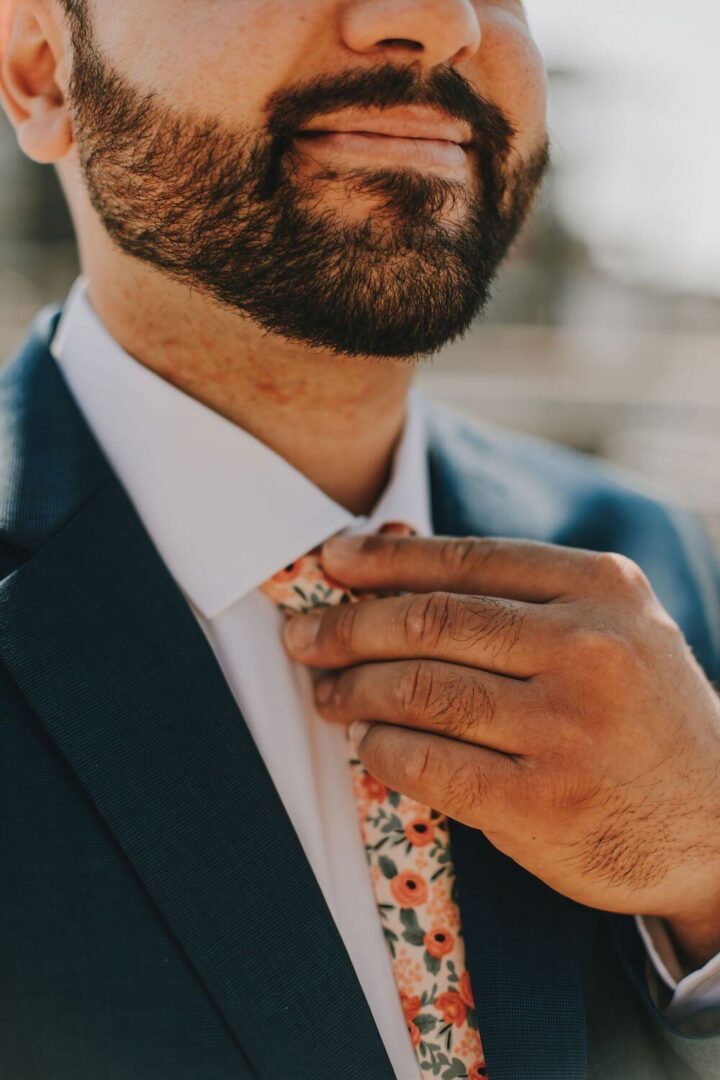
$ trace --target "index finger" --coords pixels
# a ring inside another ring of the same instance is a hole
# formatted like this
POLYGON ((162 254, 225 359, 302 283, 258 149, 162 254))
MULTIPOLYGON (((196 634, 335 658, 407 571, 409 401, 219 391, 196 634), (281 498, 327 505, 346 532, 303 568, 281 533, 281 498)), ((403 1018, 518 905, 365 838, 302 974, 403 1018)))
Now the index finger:
POLYGON ((530 678, 550 668, 557 654, 557 636, 564 630, 561 609, 551 612, 539 606, 505 599, 437 592, 428 595, 414 593, 316 609, 307 614, 294 616, 284 627, 285 643, 293 658, 311 667, 336 669, 376 660, 428 659, 462 664, 517 678, 530 678))
POLYGON ((334 537, 324 544, 322 554, 323 565, 332 576, 359 590, 381 591, 394 589, 415 592, 441 591, 479 594, 537 603, 547 603, 575 594, 602 557, 598 553, 532 541, 498 538, 401 537, 388 535, 372 535, 357 537, 334 537))

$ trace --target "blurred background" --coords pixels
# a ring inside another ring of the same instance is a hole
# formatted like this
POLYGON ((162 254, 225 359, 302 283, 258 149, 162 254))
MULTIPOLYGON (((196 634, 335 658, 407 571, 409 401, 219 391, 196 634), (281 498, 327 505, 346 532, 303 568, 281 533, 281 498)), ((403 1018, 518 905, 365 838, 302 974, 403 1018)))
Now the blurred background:
MULTIPOLYGON (((720 33, 720 6, 716 0, 685 0, 682 8, 655 0, 605 0, 598 8, 572 0, 526 0, 530 18, 550 70, 554 169, 536 216, 501 275, 489 317, 464 340, 425 365, 420 379, 428 393, 464 412, 494 423, 561 441, 635 471, 640 482, 704 515, 720 550, 720 162, 720 67, 715 56, 720 33)), ((28 323, 39 306, 63 299, 78 269, 71 231, 52 170, 35 167, 21 157, 5 120, 0 118, 0 358, 8 358, 24 336, 28 323)))

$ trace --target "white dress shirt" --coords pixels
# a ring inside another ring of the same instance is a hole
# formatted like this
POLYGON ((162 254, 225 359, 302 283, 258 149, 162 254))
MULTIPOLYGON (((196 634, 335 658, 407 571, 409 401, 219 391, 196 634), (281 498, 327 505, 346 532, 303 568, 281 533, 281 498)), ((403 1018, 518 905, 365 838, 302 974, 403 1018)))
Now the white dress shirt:
MULTIPOLYGON (((418 1080, 419 1069, 408 1033, 377 911, 361 839, 348 764, 345 728, 323 720, 314 709, 310 673, 289 659, 281 643, 282 616, 258 588, 270 576, 335 533, 374 532, 386 521, 405 521, 424 536, 432 533, 423 397, 411 390, 407 419, 387 487, 369 517, 356 517, 337 504, 270 448, 131 358, 112 338, 91 307, 83 278, 72 289, 51 349, 73 395, 160 554, 203 628, 295 829, 341 935, 398 1079, 418 1080)), ((685 1017, 709 1006, 720 1007, 720 957, 686 979, 673 979, 643 923, 638 922, 656 971, 673 993, 669 1011, 685 1017)))

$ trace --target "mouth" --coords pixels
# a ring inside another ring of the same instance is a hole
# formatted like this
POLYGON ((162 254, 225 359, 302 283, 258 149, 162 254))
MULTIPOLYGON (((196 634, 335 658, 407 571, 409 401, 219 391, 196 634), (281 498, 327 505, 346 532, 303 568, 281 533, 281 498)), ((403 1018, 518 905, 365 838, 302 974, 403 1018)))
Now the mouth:
POLYGON ((347 110, 337 114, 320 117, 296 133, 295 140, 305 145, 310 155, 342 157, 374 164, 390 164, 458 170, 466 166, 473 140, 469 125, 447 119, 432 110, 416 107, 406 107, 401 109, 347 110))

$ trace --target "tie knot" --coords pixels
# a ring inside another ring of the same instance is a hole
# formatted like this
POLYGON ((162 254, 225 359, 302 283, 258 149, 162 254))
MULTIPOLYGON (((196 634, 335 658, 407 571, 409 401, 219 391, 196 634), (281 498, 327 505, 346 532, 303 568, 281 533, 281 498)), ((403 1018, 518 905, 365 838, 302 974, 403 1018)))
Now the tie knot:
MULTIPOLYGON (((282 610, 288 614, 306 613, 317 608, 359 601, 365 594, 361 595, 334 579, 324 570, 321 559, 322 546, 319 546, 287 566, 263 584, 260 589, 282 610)), ((413 536, 416 532, 410 526, 397 522, 386 523, 380 530, 378 534, 387 535, 413 536)))

